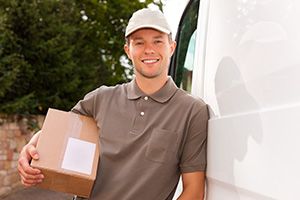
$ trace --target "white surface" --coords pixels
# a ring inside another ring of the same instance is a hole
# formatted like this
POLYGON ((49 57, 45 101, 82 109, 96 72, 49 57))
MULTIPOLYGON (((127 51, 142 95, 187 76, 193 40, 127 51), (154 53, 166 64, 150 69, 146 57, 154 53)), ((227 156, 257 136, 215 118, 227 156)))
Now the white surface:
POLYGON ((207 33, 208 21, 210 0, 203 0, 201 1, 200 1, 197 26, 195 54, 194 65, 195 66, 193 72, 192 84, 192 88, 191 93, 196 96, 203 98, 204 96, 204 81, 205 65, 206 53, 207 33))
MULTIPOLYGON (((269 200, 273 199, 286 200, 294 200, 299 198, 300 194, 300 160, 297 156, 300 152, 300 92, 300 55, 300 28, 299 24, 300 14, 300 1, 294 0, 229 0, 225 1, 215 0, 201 0, 200 5, 203 10, 199 15, 196 52, 195 67, 200 68, 193 73, 193 81, 192 94, 199 96, 204 95, 204 99, 210 106, 211 119, 209 123, 208 144, 208 166, 207 175, 208 179, 207 200, 269 200)), ((178 8, 179 0, 169 0, 169 13, 175 13, 175 17, 169 17, 176 28, 182 9, 178 8)), ((180 194, 179 189, 176 194, 180 194)))
POLYGON ((205 76, 204 94, 205 100, 210 106, 211 119, 209 123, 208 144, 208 200, 268 200, 272 199, 289 200, 299 199, 300 193, 298 187, 300 183, 300 159, 296 158, 300 151, 300 127, 299 123, 300 113, 300 59, 299 55, 300 49, 300 29, 298 22, 300 15, 300 1, 292 0, 230 0, 224 1, 210 0, 209 19, 208 24, 205 63, 205 76))
POLYGON ((166 0, 166 3, 163 8, 164 15, 165 15, 170 26, 172 31, 172 35, 174 39, 175 39, 177 31, 181 16, 189 0, 166 0))
MULTIPOLYGON (((296 158, 300 152, 300 122, 300 77, 300 28, 299 24, 300 14, 300 2, 296 0, 229 0, 225 1, 213 0, 202 0, 200 4, 204 12, 199 14, 198 29, 201 40, 198 36, 196 49, 198 56, 195 64, 199 69, 199 74, 196 67, 193 77, 193 83, 192 94, 203 97, 210 106, 211 119, 209 123, 208 144, 208 176, 207 200, 267 200, 274 199, 291 200, 298 199, 300 195, 299 187, 300 183, 300 160, 296 158), (204 15, 207 10, 208 16, 204 15)), ((170 0, 169 12, 176 15, 169 18, 173 21, 173 27, 177 27, 182 11, 179 7, 179 1, 170 0)))
POLYGON ((209 199, 218 199, 217 195, 223 195, 221 191, 225 189, 231 193, 230 199, 251 199, 255 200, 276 199, 291 200, 296 199, 300 194, 298 187, 300 184, 300 171, 299 173, 300 163, 296 156, 300 151, 300 136, 299 138, 300 123, 296 123, 295 119, 300 119, 300 105, 297 106, 285 107, 278 109, 265 110, 258 113, 255 112, 241 115, 234 115, 227 117, 216 119, 210 121, 210 138, 219 139, 209 143, 209 150, 208 162, 210 163, 208 172, 209 182, 211 187, 209 191, 209 199), (213 156, 218 154, 222 156, 213 156))
POLYGON ((94 157, 96 148, 96 144, 78 139, 69 137, 66 149, 62 163, 62 168, 65 169, 90 175, 92 171, 94 157))

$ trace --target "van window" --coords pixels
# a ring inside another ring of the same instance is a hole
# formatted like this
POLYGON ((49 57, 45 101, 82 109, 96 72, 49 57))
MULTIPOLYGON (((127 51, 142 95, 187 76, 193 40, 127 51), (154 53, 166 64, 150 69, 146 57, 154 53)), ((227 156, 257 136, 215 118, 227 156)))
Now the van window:
POLYGON ((192 79, 192 75, 194 67, 193 64, 194 63, 195 49, 196 33, 197 23, 199 4, 200 0, 192 0, 188 5, 180 21, 178 30, 176 38, 177 45, 176 50, 172 59, 170 69, 170 73, 174 80, 177 86, 191 93, 192 79))

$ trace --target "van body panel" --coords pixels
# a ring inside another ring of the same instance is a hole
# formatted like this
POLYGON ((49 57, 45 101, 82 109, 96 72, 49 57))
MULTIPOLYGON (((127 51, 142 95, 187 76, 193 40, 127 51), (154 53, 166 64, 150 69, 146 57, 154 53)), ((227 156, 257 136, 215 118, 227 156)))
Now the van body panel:
POLYGON ((245 1, 228 0, 224 1, 211 0, 207 35, 204 88, 204 98, 211 107, 211 119, 209 123, 208 150, 208 167, 207 171, 208 183, 207 200, 220 199, 253 199, 257 200, 280 199, 294 199, 300 195, 298 187, 300 182, 300 161, 294 157, 300 150, 300 127, 297 121, 300 116, 299 104, 300 98, 300 81, 299 77, 300 71, 300 29, 297 21, 300 17, 300 1, 282 1, 278 0, 260 1, 251 0, 245 1))
POLYGON ((300 118, 300 106, 292 106, 278 109, 266 110, 257 112, 238 114, 210 120, 209 124, 208 167, 207 175, 208 179, 208 192, 207 199, 220 199, 214 197, 218 194, 229 199, 248 199, 248 195, 256 200, 279 199, 293 199, 300 195, 298 187, 300 183, 300 163, 297 154, 300 150, 299 142, 300 138, 299 136, 300 124, 294 121, 300 118))
MULTIPOLYGON (((292 0, 228 0, 224 1, 214 0, 201 0, 200 5, 196 41, 196 46, 192 87, 192 94, 203 98, 210 108, 210 115, 208 137, 207 200, 268 200, 273 199, 294 200, 300 196, 300 161, 297 157, 300 152, 300 99, 300 28, 299 24, 300 14, 300 1, 292 0)), ((177 1, 168 2, 174 5, 177 1)))

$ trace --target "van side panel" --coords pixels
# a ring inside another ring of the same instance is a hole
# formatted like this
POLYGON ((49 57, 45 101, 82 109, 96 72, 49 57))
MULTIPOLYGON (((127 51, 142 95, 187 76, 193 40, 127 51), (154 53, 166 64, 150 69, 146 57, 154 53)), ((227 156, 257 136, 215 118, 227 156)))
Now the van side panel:
POLYGON ((210 0, 206 47, 204 85, 204 99, 210 106, 211 119, 209 123, 208 150, 208 167, 207 171, 208 183, 207 200, 263 200, 276 199, 293 200, 300 197, 300 161, 298 154, 300 154, 300 37, 299 21, 300 17, 300 1, 294 0, 228 0, 224 1, 216 0, 210 0))

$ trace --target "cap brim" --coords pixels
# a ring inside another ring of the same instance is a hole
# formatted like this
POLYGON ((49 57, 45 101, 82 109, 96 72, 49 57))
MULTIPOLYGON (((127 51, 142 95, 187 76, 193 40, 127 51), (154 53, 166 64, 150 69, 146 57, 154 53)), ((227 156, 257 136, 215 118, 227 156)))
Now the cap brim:
POLYGON ((129 30, 130 31, 126 32, 125 37, 127 37, 134 32, 140 29, 147 28, 154 29, 164 33, 169 34, 171 33, 170 30, 167 29, 159 26, 146 24, 143 24, 143 25, 135 27, 136 28, 129 30))

